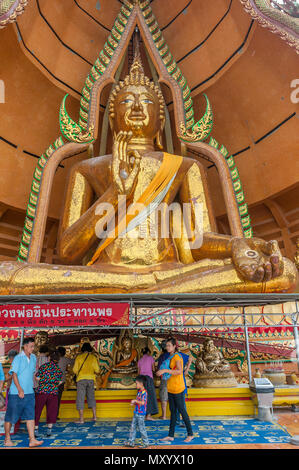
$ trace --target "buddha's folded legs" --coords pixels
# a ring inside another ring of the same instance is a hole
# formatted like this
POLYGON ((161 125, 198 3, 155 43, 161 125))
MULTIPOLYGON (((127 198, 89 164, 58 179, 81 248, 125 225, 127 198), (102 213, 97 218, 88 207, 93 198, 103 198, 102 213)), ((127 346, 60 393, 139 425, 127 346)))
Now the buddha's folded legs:
POLYGON ((232 264, 222 266, 203 269, 196 268, 196 262, 193 266, 193 270, 186 272, 182 272, 181 276, 171 278, 161 282, 155 286, 146 290, 147 293, 163 293, 167 294, 174 293, 270 293, 283 292, 281 293, 293 292, 298 281, 298 272, 295 265, 288 258, 283 258, 284 264, 283 274, 267 282, 254 282, 244 280, 237 272, 232 264))
POLYGON ((218 260, 205 260, 189 265, 164 266, 145 270, 134 270, 127 267, 122 269, 118 268, 112 271, 111 266, 97 265, 91 267, 61 266, 42 264, 33 264, 14 262, 0 262, 0 295, 74 294, 92 293, 96 294, 113 293, 204 293, 253 293, 290 292, 294 290, 298 279, 298 273, 294 264, 284 257, 284 270, 282 275, 268 282, 257 283, 243 280, 239 275, 232 264, 218 260))

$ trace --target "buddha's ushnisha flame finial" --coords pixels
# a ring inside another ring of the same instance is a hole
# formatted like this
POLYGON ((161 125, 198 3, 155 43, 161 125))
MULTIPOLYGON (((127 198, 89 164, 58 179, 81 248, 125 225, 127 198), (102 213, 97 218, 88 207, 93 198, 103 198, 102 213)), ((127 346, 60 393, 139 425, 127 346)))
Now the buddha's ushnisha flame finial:
POLYGON ((144 71, 141 57, 140 48, 140 44, 138 34, 135 34, 133 39, 134 53, 134 57, 133 62, 131 66, 129 74, 131 75, 134 74, 144 75, 144 71))
POLYGON ((132 64, 130 68, 129 74, 121 81, 117 84, 111 93, 110 97, 109 106, 109 112, 110 118, 114 118, 115 107, 114 107, 115 99, 120 90, 126 87, 131 85, 140 86, 144 86, 153 91, 158 96, 160 108, 160 117, 164 127, 165 115, 165 104, 163 96, 159 87, 144 74, 144 70, 141 57, 139 40, 137 34, 134 38, 134 59, 132 64))

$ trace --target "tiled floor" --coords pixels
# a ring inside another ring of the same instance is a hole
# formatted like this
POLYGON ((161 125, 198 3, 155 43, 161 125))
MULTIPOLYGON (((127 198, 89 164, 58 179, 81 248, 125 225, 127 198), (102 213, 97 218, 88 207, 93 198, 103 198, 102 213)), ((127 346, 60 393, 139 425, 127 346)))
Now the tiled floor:
MULTIPOLYGON (((291 444, 285 443, 281 443, 279 444, 235 444, 231 445, 227 444, 219 445, 191 445, 193 444, 172 446, 172 449, 219 449, 290 449, 299 450, 299 447, 291 444)), ((280 410, 275 412, 274 417, 275 421, 282 426, 292 435, 299 435, 299 412, 292 412, 288 409, 284 410, 280 410)), ((169 449, 169 445, 165 444, 167 445, 151 446, 152 449, 169 449)), ((202 417, 202 419, 225 419, 225 417, 202 417)), ((105 448, 110 449, 123 448, 122 446, 106 446, 105 448)), ((80 447, 80 449, 86 449, 91 447, 80 447)), ((42 447, 41 450, 49 447, 42 447)), ((231 417, 229 418, 239 418, 237 417, 231 417)))
MULTIPOLYGON (((290 449, 299 450, 299 447, 291 444, 280 443, 282 444, 251 444, 217 445, 216 447, 212 445, 208 445, 192 446, 192 444, 188 444, 188 446, 176 446, 177 449, 188 449, 192 448, 209 449, 271 449, 290 449)), ((292 435, 299 435, 299 412, 290 412, 288 408, 287 410, 279 410, 274 413, 274 417, 280 425, 284 426, 288 432, 292 435)), ((162 448, 169 449, 168 445, 162 446, 164 447, 159 446, 160 450, 162 448)), ((158 447, 154 446, 151 448, 158 448, 158 447)))

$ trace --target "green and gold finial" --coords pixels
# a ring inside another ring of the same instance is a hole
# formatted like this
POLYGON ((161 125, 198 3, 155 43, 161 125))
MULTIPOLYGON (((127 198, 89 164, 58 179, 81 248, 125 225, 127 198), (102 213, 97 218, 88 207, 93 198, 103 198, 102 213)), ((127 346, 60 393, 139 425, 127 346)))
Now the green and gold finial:
POLYGON ((92 143, 95 139, 93 133, 94 129, 93 125, 88 128, 87 132, 84 132, 83 128, 73 120, 71 118, 68 114, 66 110, 65 103, 68 94, 66 94, 61 104, 59 115, 59 120, 61 132, 64 137, 70 142, 83 143, 92 143))
POLYGON ((206 139, 212 131, 213 127, 213 114, 210 102, 206 94, 204 94, 205 99, 207 104, 205 113, 202 118, 193 125, 190 131, 186 129, 185 123, 180 123, 181 136, 180 136, 183 141, 194 142, 202 141, 206 139))

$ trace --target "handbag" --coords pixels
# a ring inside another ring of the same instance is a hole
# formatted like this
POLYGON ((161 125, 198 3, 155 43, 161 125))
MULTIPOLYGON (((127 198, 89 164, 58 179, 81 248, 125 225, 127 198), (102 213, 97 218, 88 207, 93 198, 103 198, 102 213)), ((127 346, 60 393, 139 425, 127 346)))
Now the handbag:
MULTIPOLYGON (((160 369, 170 369, 170 363, 171 359, 175 356, 175 354, 178 354, 181 359, 184 360, 179 352, 176 352, 176 353, 171 356, 162 363, 160 369)), ((173 375, 169 373, 165 373, 161 375, 163 380, 167 380, 173 375)), ((184 393, 187 395, 187 388, 186 379, 183 371, 183 375, 185 387, 184 393)))
POLYGON ((77 375, 75 374, 73 378, 73 379, 76 385, 77 379, 78 375, 79 377, 80 371, 81 371, 83 366, 87 359, 89 355, 89 352, 81 365, 77 375))

